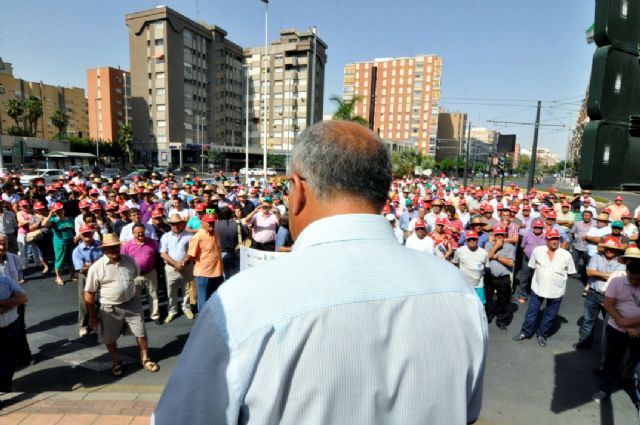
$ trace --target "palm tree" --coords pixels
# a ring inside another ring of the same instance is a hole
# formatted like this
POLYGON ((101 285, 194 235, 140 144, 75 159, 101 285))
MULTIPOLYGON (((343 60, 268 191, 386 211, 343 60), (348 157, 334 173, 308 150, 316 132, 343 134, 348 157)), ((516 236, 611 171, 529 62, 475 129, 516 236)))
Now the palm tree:
POLYGON ((25 114, 29 123, 29 127, 33 135, 36 135, 38 120, 42 116, 43 112, 42 101, 38 97, 31 95, 25 100, 24 105, 25 114))
POLYGON ((344 101, 340 96, 334 95, 329 98, 333 102, 338 106, 337 111, 334 113, 333 118, 335 120, 344 120, 353 121, 358 123, 366 127, 368 123, 366 119, 358 115, 354 116, 354 110, 357 103, 362 100, 362 96, 354 95, 350 101, 344 101))
POLYGON ((133 163, 133 153, 134 135, 130 125, 125 123, 120 129, 118 139, 120 144, 123 146, 128 157, 129 163, 133 163))
POLYGON ((9 99, 5 105, 5 111, 9 117, 11 117, 15 122, 18 129, 20 126, 18 118, 24 114, 24 109, 23 105, 21 101, 17 99, 9 99))
POLYGON ((56 110, 51 117, 51 122, 58 130, 58 136, 61 136, 65 134, 69 119, 65 112, 61 110, 56 110))

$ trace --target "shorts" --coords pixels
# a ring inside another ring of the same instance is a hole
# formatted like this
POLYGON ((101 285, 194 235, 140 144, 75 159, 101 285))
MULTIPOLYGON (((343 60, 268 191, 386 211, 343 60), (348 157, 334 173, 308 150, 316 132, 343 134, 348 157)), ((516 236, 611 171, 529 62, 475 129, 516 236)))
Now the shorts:
POLYGON ((115 305, 105 304, 100 304, 100 328, 98 334, 98 342, 105 344, 109 344, 113 343, 118 339, 120 335, 127 335, 131 334, 137 337, 146 337, 146 330, 144 324, 142 308, 141 303, 139 298, 135 297, 124 303, 115 305))

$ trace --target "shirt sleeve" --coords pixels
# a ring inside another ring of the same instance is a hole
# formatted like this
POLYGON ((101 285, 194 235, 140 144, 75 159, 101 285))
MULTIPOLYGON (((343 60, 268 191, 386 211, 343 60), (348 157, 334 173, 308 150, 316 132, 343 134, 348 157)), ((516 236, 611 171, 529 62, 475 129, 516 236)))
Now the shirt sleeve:
POLYGON ((598 263, 598 255, 595 255, 591 257, 587 266, 587 269, 596 269, 597 271, 598 263))
POLYGON ((190 335, 162 396, 151 418, 151 425, 175 425, 176 412, 180 412, 182 422, 195 424, 200 423, 215 424, 238 423, 239 410, 241 401, 239 399, 240 389, 234 387, 235 380, 233 374, 231 351, 215 319, 213 309, 221 302, 214 295, 199 318, 190 335), (199 388, 198 392, 192 389, 199 388))
POLYGON ((534 269, 536 265, 536 262, 537 248, 533 248, 535 249, 533 250, 528 264, 528 267, 534 269))
POLYGON ((98 277, 96 276, 97 272, 97 268, 100 264, 95 263, 89 268, 88 272, 85 285, 85 291, 95 293, 99 291, 99 286, 98 277))
POLYGON ((197 234, 189 240, 187 254, 191 257, 196 258, 198 257, 199 247, 199 238, 197 234))
POLYGON ((79 245, 73 250, 72 255, 72 259, 74 267, 75 270, 78 271, 83 268, 84 264, 84 261, 80 252, 80 245, 79 245))
POLYGON ((162 253, 167 253, 168 251, 168 241, 167 237, 168 233, 164 235, 163 235, 161 239, 160 240, 160 245, 159 252, 162 253))
POLYGON ((19 293, 20 294, 25 294, 26 292, 16 281, 8 277, 5 276, 1 278, 3 279, 7 282, 11 292, 13 294, 19 293))
POLYGON ((616 277, 610 279, 607 285, 607 288, 605 292, 605 296, 610 298, 614 298, 617 299, 619 295, 619 289, 622 278, 620 277, 616 277))
POLYGON ((455 251, 452 261, 452 263, 458 265, 459 263, 459 255, 460 249, 459 249, 455 251))
POLYGON ((567 257, 567 273, 570 275, 577 273, 573 259, 569 251, 563 251, 567 254, 564 255, 567 257))

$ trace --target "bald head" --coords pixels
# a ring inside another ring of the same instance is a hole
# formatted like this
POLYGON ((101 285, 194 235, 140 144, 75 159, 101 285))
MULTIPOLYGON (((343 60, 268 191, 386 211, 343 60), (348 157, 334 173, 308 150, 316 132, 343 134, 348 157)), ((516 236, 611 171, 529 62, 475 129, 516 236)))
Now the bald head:
POLYGON ((318 123, 306 129, 295 142, 289 170, 303 177, 312 188, 317 197, 324 200, 348 197, 355 198, 359 201, 369 203, 377 209, 381 209, 384 205, 391 180, 391 161, 385 146, 378 136, 363 126, 354 122, 334 120, 318 123))

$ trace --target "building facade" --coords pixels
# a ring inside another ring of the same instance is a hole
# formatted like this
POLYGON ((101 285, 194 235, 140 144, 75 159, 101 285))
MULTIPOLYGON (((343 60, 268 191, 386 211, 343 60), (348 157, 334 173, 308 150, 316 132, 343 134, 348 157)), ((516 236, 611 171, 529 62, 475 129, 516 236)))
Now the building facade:
POLYGON ((243 97, 242 48, 226 38, 227 31, 212 25, 198 23, 165 6, 127 15, 126 22, 129 29, 131 80, 132 125, 135 139, 134 149, 138 160, 155 163, 165 166, 170 163, 196 165, 200 163, 201 154, 207 151, 209 146, 234 146, 242 136, 242 101, 243 97))
POLYGON ((436 156, 436 140, 437 136, 442 66, 442 58, 435 55, 421 55, 409 58, 376 59, 372 61, 347 64, 344 69, 344 87, 343 100, 348 101, 359 95, 361 100, 356 104, 355 113, 373 123, 372 128, 384 139, 400 141, 411 139, 415 140, 417 148, 430 156, 436 156), (370 108, 373 101, 374 107, 370 108))
POLYGON ((291 28, 280 31, 280 38, 270 43, 266 58, 264 46, 244 49, 244 57, 248 72, 249 90, 249 125, 250 145, 263 148, 265 141, 271 152, 288 152, 293 144, 295 137, 308 126, 323 119, 324 76, 327 59, 327 45, 313 30, 301 32, 291 28), (266 141, 264 137, 264 103, 265 89, 263 81, 266 69, 267 77, 267 122, 266 141))
MULTIPOLYGON (((32 82, 17 78, 13 74, 13 67, 9 62, 3 62, 0 57, 0 112, 0 132, 6 134, 9 129, 16 125, 13 119, 6 115, 4 109, 7 101, 11 99, 25 100, 30 96, 34 96, 42 100, 42 109, 43 115, 39 118, 34 136, 45 139, 52 139, 58 134, 58 130, 51 122, 52 115, 58 110, 62 111, 68 116, 67 134, 82 137, 88 135, 87 101, 85 97, 85 90, 81 88, 56 86, 38 82, 32 82)), ((19 120, 21 126, 26 126, 26 117, 19 120)))
POLYGON ((464 158, 465 153, 466 135, 465 129, 467 124, 467 114, 462 112, 446 112, 440 109, 438 117, 436 152, 435 158, 439 161, 446 159, 450 159, 454 160, 459 157, 464 158))
POLYGON ((87 70, 87 86, 88 106, 89 136, 94 139, 110 141, 117 140, 121 127, 127 124, 131 124, 131 81, 129 72, 118 68, 102 67, 87 70))

